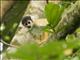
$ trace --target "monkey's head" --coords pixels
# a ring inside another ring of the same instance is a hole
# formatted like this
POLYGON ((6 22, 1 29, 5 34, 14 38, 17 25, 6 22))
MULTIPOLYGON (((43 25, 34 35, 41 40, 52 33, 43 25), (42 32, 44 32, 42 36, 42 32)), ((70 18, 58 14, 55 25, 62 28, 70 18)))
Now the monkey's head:
POLYGON ((33 26, 33 22, 30 16, 26 16, 24 17, 23 17, 22 21, 22 25, 28 28, 31 28, 33 26))

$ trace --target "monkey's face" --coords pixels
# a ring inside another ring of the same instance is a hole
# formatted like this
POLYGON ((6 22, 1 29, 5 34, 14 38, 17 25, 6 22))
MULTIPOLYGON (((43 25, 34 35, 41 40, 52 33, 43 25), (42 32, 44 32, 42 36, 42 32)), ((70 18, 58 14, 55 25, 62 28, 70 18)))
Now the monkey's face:
POLYGON ((28 27, 26 28, 31 28, 33 26, 33 22, 30 16, 25 16, 24 18, 23 16, 22 22, 23 26, 28 27))

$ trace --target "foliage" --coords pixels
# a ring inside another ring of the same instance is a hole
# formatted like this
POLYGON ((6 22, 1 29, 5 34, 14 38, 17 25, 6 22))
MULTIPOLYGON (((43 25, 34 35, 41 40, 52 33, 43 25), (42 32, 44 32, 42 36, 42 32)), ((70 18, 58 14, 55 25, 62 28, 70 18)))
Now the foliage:
POLYGON ((78 35, 79 32, 79 37, 77 36, 76 38, 74 34, 70 35, 67 36, 65 40, 59 40, 61 41, 58 40, 49 42, 45 44, 40 46, 34 43, 27 43, 17 49, 15 53, 8 53, 9 57, 9 58, 13 59, 17 59, 15 58, 22 60, 80 60, 80 28, 79 28, 75 31, 78 35))
POLYGON ((60 41, 56 41, 50 42, 46 44, 43 46, 39 46, 36 44, 28 44, 28 43, 23 46, 19 47, 15 53, 13 53, 9 54, 11 58, 15 59, 18 58, 21 60, 27 60, 25 59, 30 60, 65 60, 63 59, 71 60, 72 58, 72 60, 76 59, 79 60, 80 58, 80 40, 77 38, 74 39, 74 36, 72 39, 72 35, 71 35, 67 37, 66 42, 65 40, 63 41, 64 40, 60 41), (76 53, 73 53, 73 49, 74 49, 77 48, 76 52, 77 52, 75 56, 74 57, 72 56, 76 53), (67 54, 65 52, 66 50, 67 54))
POLYGON ((59 22, 61 18, 62 12, 64 11, 64 7, 62 5, 58 4, 48 3, 45 7, 45 14, 50 27, 53 29, 59 22))

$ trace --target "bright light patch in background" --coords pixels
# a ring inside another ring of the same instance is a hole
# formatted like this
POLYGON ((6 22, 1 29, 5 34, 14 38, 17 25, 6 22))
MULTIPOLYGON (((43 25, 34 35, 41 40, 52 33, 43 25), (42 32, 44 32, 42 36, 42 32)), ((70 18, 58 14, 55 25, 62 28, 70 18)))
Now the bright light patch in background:
POLYGON ((6 40, 9 40, 10 38, 7 34, 5 37, 6 40))
POLYGON ((2 60, 2 54, 0 54, 0 60, 2 60))
POLYGON ((3 49, 3 43, 0 42, 0 53, 3 49))
POLYGON ((0 31, 3 31, 5 28, 4 24, 1 24, 0 31))
MULTIPOLYGON (((0 42, 0 60, 2 60, 2 53, 1 53, 3 50, 3 44, 4 43, 0 42)), ((0 38, 0 40, 1 40, 1 39, 0 38)))
POLYGON ((13 29, 19 24, 15 23, 13 25, 13 29))

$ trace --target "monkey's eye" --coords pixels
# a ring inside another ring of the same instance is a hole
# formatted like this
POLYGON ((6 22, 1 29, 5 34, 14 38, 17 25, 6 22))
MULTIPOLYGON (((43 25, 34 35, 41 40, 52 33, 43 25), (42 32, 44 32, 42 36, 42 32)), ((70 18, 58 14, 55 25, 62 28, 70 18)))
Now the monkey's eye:
POLYGON ((33 24, 33 22, 30 16, 25 16, 27 17, 23 17, 22 22, 23 26, 28 27, 26 28, 31 28, 33 24))
POLYGON ((24 25, 25 26, 28 24, 25 22, 24 25))
POLYGON ((26 22, 29 24, 30 24, 30 21, 26 22))

